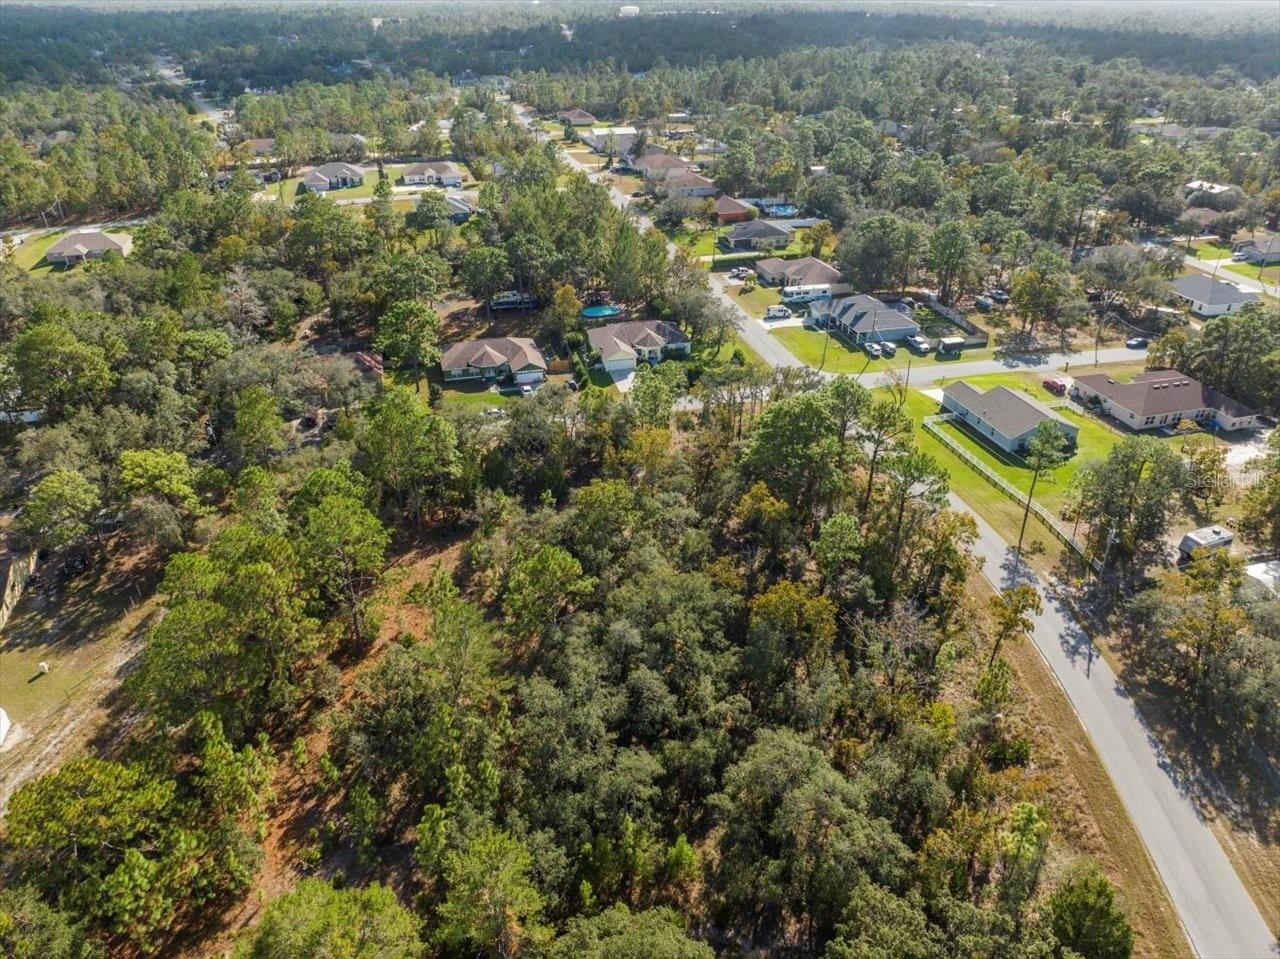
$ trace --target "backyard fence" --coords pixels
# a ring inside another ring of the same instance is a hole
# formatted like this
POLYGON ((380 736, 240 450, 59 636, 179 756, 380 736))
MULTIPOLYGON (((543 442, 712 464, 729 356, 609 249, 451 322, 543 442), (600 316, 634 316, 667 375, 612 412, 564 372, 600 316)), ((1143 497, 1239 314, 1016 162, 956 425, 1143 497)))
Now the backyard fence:
POLYGON ((962 349, 984 348, 989 344, 990 338, 989 332, 976 324, 964 314, 943 304, 933 296, 928 296, 926 300, 927 306, 962 330, 967 334, 962 349))
MULTIPOLYGON (((1020 506, 1026 506, 1028 495, 997 474, 937 425, 958 420, 955 413, 944 413, 923 418, 922 425, 927 432, 945 445, 990 484, 1020 506)), ((1063 527, 1057 517, 1032 500, 1030 510, 1060 542, 1074 551, 1096 572, 1101 573, 1102 564, 1091 557, 1087 546, 1069 531, 1063 527)))

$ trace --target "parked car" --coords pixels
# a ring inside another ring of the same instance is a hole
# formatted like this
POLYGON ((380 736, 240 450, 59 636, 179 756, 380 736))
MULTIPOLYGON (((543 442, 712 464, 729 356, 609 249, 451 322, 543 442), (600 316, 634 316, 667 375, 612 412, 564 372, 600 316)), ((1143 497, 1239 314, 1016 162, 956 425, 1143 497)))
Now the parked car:
POLYGON ((1088 302, 1099 302, 1102 298, 1102 293, 1100 290, 1093 288, 1085 288, 1085 295, 1088 302))
POLYGON ((913 349, 922 354, 927 354, 931 348, 929 340, 922 335, 917 334, 908 338, 907 343, 913 349))
POLYGON ((533 296, 528 294, 522 294, 517 291, 504 291, 495 295, 490 302, 491 308, 496 310, 518 308, 532 308, 536 302, 533 296))
POLYGON ((569 378, 566 383, 567 388, 571 391, 577 391, 578 387, 578 384, 575 378, 569 378))
POLYGON ((1009 301, 1009 295, 1007 291, 1003 289, 992 289, 989 294, 990 298, 996 303, 1005 304, 1009 301))
POLYGON ((879 344, 872 342, 866 342, 862 347, 867 356, 871 358, 880 358, 882 354, 881 346, 879 344))
POLYGON ((887 357, 892 357, 896 355, 897 346, 893 343, 887 341, 880 344, 880 348, 883 355, 887 357))
POLYGON ((793 317, 792 311, 787 307, 783 305, 773 305, 766 308, 764 316, 765 320, 786 319, 793 317))
POLYGON ((1126 347, 1133 349, 1144 349, 1148 346, 1149 342, 1148 338, 1144 337, 1134 337, 1126 340, 1126 347))
POLYGON ((522 384, 520 387, 520 393, 524 398, 533 395, 534 390, 532 386, 528 384, 522 384))
POLYGON ((631 193, 630 196, 633 199, 642 199, 646 196, 645 192, 641 190, 642 191, 636 191, 631 193))
POLYGON ((741 266, 733 268, 729 271, 728 276, 733 279, 745 279, 751 276, 755 276, 755 271, 748 267, 741 266))
POLYGON ((1043 388, 1052 394, 1059 396, 1065 395, 1067 387, 1063 381, 1053 378, 1047 378, 1042 383, 1043 388))
POLYGON ((992 298, 985 296, 978 296, 975 300, 975 305, 978 310, 982 312, 988 312, 993 308, 994 304, 992 298))

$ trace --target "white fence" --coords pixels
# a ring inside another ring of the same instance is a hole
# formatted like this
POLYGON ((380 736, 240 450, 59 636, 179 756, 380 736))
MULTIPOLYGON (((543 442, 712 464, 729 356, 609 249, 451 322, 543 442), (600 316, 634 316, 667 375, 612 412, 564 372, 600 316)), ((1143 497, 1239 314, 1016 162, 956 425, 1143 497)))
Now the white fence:
MULTIPOLYGON (((1028 495, 1000 476, 936 424, 958 420, 955 413, 943 413, 923 418, 922 425, 927 432, 945 445, 994 487, 1019 505, 1025 507, 1028 495)), ((1096 572, 1101 572, 1102 564, 1092 558, 1086 544, 1070 533, 1054 515, 1032 500, 1030 510, 1058 540, 1073 550, 1096 572)))

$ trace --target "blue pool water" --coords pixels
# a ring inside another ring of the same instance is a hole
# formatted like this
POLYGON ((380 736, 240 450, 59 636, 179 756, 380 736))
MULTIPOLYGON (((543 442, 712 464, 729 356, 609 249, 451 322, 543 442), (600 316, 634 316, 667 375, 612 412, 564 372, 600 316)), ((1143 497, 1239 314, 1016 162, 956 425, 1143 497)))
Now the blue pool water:
POLYGON ((621 308, 614 305, 586 306, 582 311, 582 316, 591 319, 598 319, 612 317, 621 313, 621 308))
POLYGON ((798 212, 798 208, 793 205, 778 205, 765 208, 766 214, 771 216, 786 217, 790 217, 795 216, 798 212))

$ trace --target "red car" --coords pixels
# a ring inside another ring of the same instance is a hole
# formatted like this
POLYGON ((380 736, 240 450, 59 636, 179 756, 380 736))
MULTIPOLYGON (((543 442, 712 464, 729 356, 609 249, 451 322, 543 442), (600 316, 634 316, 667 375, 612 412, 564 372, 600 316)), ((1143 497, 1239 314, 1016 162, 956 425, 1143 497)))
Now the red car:
POLYGON ((1066 384, 1060 380, 1052 378, 1047 378, 1042 383, 1043 388, 1054 395, 1061 396, 1065 395, 1067 388, 1066 384))

